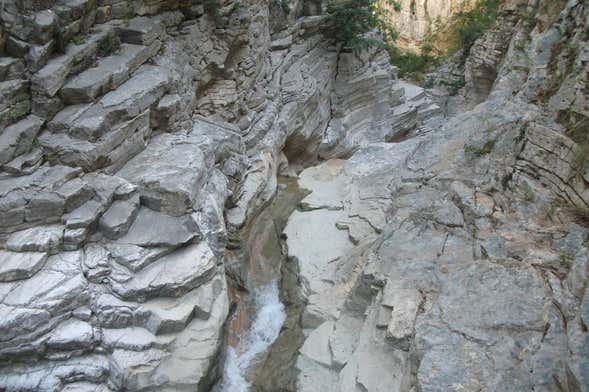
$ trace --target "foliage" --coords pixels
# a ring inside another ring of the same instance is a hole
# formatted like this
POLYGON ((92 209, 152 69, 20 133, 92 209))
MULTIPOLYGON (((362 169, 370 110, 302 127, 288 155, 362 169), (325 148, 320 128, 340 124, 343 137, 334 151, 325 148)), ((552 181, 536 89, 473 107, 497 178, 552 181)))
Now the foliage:
MULTIPOLYGON (((378 29, 382 33, 385 42, 390 42, 395 41, 398 35, 394 28, 387 23, 386 18, 386 10, 378 4, 377 0, 347 0, 344 2, 339 2, 331 1, 327 6, 327 12, 324 20, 327 26, 327 32, 339 42, 341 42, 344 48, 356 51, 365 49, 370 46, 381 45, 383 44, 378 40, 365 37, 364 34, 374 29, 378 29)), ((395 0, 386 0, 396 10, 400 10, 400 4, 395 0)))
POLYGON ((31 142, 29 149, 29 152, 35 149, 40 148, 41 145, 38 139, 38 138, 35 137, 31 142))
POLYGON ((559 118, 560 122, 566 126, 567 130, 567 134, 577 145, 574 151, 572 166, 576 175, 583 175, 586 168, 589 155, 589 118, 571 109, 569 109, 560 113, 559 118))
POLYGON ((116 51, 119 47, 120 43, 116 37, 111 35, 109 35, 99 42, 97 52, 100 57, 105 57, 111 54, 116 51))
POLYGON ((439 60, 430 53, 432 52, 422 49, 420 54, 409 52, 403 52, 395 47, 389 48, 389 52, 391 63, 398 67, 399 75, 402 79, 408 76, 415 76, 427 70, 428 68, 437 64, 439 60))
POLYGON ((279 3, 282 10, 285 14, 289 14, 291 10, 290 8, 290 4, 289 0, 280 0, 279 3))
POLYGON ((526 182, 521 183, 521 192, 525 201, 529 202, 533 202, 535 199, 535 193, 531 186, 526 182))
POLYGON ((569 253, 565 252, 561 252, 559 256, 561 267, 568 271, 571 267, 573 263, 574 259, 574 256, 569 253))
POLYGON ((448 90, 450 96, 457 96, 460 91, 466 84, 464 77, 461 77, 461 78, 449 84, 448 85, 449 89, 448 90))
POLYGON ((529 27, 533 27, 535 23, 536 19, 536 17, 534 13, 526 11, 522 11, 520 14, 520 16, 525 25, 529 27))
POLYGON ((478 0, 476 5, 471 11, 462 12, 458 14, 456 24, 459 44, 459 48, 469 49, 480 36, 493 24, 497 17, 499 12, 499 6, 500 0, 478 0))
POLYGON ((521 124, 519 130, 518 134, 515 138, 514 136, 514 141, 516 144, 520 144, 521 143, 525 140, 527 132, 527 127, 525 124, 521 124))
POLYGON ((467 144, 464 146, 464 150, 465 156, 467 160, 472 160, 477 159, 485 155, 490 153, 493 149, 495 144, 495 140, 489 140, 481 147, 475 145, 467 144))
POLYGON ((45 160, 52 166, 59 164, 59 158, 56 152, 52 151, 48 151, 45 155, 45 160))
POLYGON ((220 9, 220 5, 219 0, 204 0, 203 4, 206 12, 213 18, 216 24, 216 25, 220 25, 222 23, 222 19, 220 9))
POLYGON ((27 102, 22 102, 17 105, 10 111, 8 113, 7 117, 10 123, 13 123, 27 116, 30 112, 30 106, 27 102))
POLYGON ((81 45, 85 43, 85 38, 81 35, 74 35, 76 36, 72 37, 72 42, 76 45, 81 45))

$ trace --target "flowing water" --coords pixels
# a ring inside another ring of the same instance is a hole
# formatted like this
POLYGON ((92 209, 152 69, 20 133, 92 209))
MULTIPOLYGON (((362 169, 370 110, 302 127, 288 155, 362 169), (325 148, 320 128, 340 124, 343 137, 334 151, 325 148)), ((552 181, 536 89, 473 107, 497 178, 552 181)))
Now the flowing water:
POLYGON ((219 389, 223 392, 237 392, 290 390, 287 386, 290 371, 295 354, 302 340, 298 326, 299 306, 293 298, 297 289, 296 278, 286 260, 281 234, 288 218, 298 203, 306 194, 297 187, 296 179, 279 178, 279 189, 274 199, 252 222, 242 235, 247 242, 248 257, 245 286, 248 290, 233 289, 229 292, 235 304, 235 310, 228 323, 227 334, 227 350, 224 361, 223 374, 219 389))
POLYGON ((252 294, 255 308, 253 321, 246 338, 240 340, 236 347, 229 346, 224 369, 224 375, 223 392, 246 392, 250 390, 250 384, 246 378, 246 373, 258 355, 264 353, 277 338, 286 317, 285 307, 280 300, 279 295, 278 282, 274 281, 260 287, 255 288, 252 294))

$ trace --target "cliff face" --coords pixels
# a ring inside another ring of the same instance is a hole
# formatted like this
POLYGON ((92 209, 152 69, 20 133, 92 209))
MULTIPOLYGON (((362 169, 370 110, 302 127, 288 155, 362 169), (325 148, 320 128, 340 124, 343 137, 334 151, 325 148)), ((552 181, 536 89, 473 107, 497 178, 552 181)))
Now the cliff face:
MULTIPOLYGON (((303 303, 301 317, 290 321, 303 331, 304 343, 293 350, 294 382, 286 390, 315 391, 589 390, 587 229, 582 218, 589 204, 586 167, 587 129, 588 5, 582 1, 505 1, 499 21, 467 52, 455 56, 430 79, 435 91, 398 81, 384 51, 373 48, 358 55, 341 51, 321 33, 321 1, 264 2, 259 0, 211 2, 168 0, 23 0, 2 2, 0 34, 4 52, 0 66, 0 391, 208 391, 220 376, 223 325, 229 314, 227 282, 246 282, 250 249, 243 234, 276 193, 278 174, 298 175, 299 186, 310 191, 284 228, 285 248, 303 303)), ((429 1, 404 4, 407 37, 416 43, 432 21, 453 14, 463 3, 429 1)), ((269 391, 277 390, 270 377, 257 384, 269 391)))
MULTIPOLYGON (((451 90, 451 80, 465 80, 465 87, 440 100, 447 113, 458 113, 447 119, 435 117, 421 124, 398 143, 370 144, 345 161, 334 159, 300 173, 299 184, 312 192, 301 204, 305 208, 294 212, 285 229, 289 256, 298 263, 303 294, 308 302, 301 319, 307 335, 297 360, 298 390, 370 391, 439 391, 478 390, 501 391, 546 390, 589 391, 587 315, 589 266, 586 237, 587 181, 585 177, 587 152, 587 26, 589 9, 586 2, 574 0, 563 2, 505 1, 497 24, 477 41, 470 51, 455 56, 431 78, 434 85, 451 90)), ((407 99, 425 92, 405 86, 407 99)))
POLYGON ((451 35, 453 18, 460 12, 468 11, 476 4, 476 0, 454 0, 446 1, 424 0, 401 0, 397 2, 401 5, 400 11, 395 11, 386 1, 382 1, 381 5, 388 10, 387 17, 391 24, 395 26, 399 34, 399 38, 395 44, 402 49, 412 51, 419 52, 422 46, 426 42, 434 46, 438 50, 443 51, 449 49, 453 44, 451 35))
POLYGON ((372 50, 359 57, 341 53, 317 31, 322 18, 311 16, 322 9, 314 4, 252 1, 238 2, 60 0, 34 1, 1 2, 3 56, 0 60, 0 259, 0 389, 13 391, 100 390, 208 390, 219 375, 218 356, 223 345, 222 328, 229 313, 225 269, 239 282, 247 256, 238 234, 275 192, 278 164, 309 165, 320 156, 343 156, 367 142, 381 140, 393 132, 391 108, 394 74, 384 51, 372 50), (353 81, 356 91, 350 93, 347 81, 353 81))

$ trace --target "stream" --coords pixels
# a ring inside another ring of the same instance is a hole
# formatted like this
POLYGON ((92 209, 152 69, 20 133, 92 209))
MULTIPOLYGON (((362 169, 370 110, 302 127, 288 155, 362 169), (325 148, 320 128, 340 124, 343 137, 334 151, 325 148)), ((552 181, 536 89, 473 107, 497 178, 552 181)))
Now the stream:
POLYGON ((296 265, 287 261, 285 248, 281 234, 289 217, 299 202, 308 194, 298 187, 297 180, 293 178, 279 177, 277 193, 273 199, 244 230, 242 236, 248 248, 248 263, 245 273, 246 277, 245 288, 230 287, 229 294, 235 308, 227 323, 226 334, 226 351, 224 357, 222 378, 216 390, 224 392, 271 391, 294 391, 295 378, 294 367, 297 352, 303 341, 299 320, 302 308, 302 302, 299 297, 298 290, 296 265))

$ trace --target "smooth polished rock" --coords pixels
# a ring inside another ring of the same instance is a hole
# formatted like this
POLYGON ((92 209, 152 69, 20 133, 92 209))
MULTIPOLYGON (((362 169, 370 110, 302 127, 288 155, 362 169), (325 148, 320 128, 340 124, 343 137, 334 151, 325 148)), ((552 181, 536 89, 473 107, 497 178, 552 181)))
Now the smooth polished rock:
POLYGON ((300 350, 301 354, 327 367, 331 367, 332 363, 332 355, 329 340, 330 336, 333 332, 334 324, 333 322, 328 321, 312 331, 306 339, 300 350))

